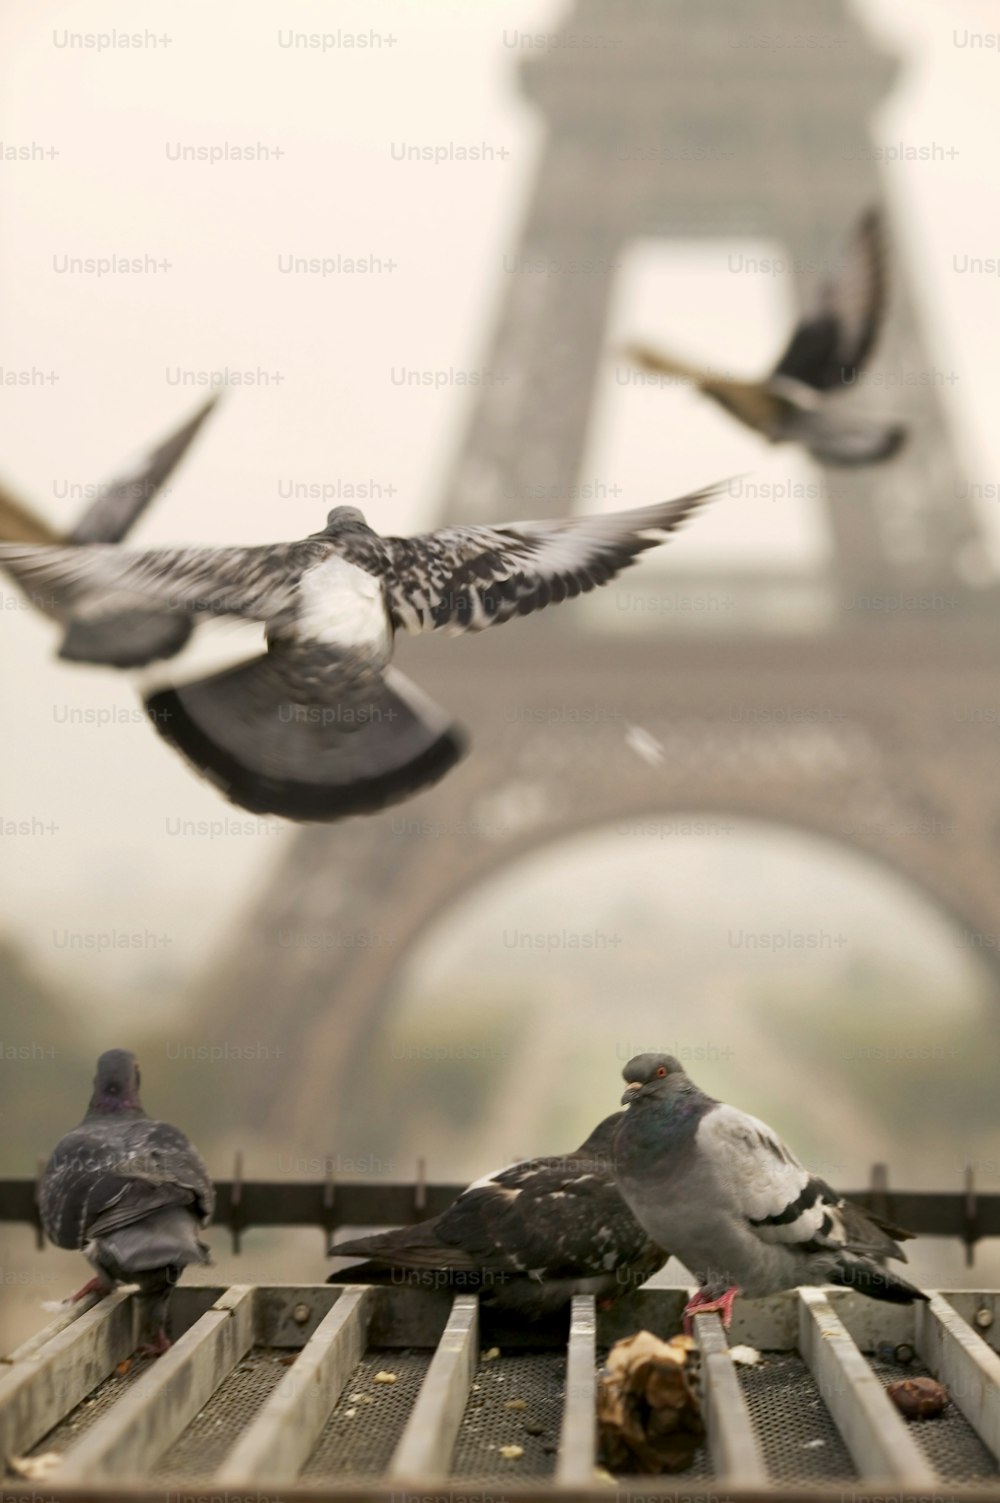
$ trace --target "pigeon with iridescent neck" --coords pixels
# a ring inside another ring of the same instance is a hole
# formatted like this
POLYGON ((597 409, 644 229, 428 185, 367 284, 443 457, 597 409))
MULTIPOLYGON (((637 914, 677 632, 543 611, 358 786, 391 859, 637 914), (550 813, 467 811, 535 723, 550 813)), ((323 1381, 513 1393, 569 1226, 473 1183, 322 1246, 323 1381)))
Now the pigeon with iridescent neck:
POLYGON ((728 1326, 735 1296, 761 1297, 801 1285, 836 1284, 878 1300, 908 1304, 928 1296, 883 1266, 884 1258, 906 1259, 895 1238, 910 1236, 847 1201, 806 1169, 765 1123, 700 1091, 674 1056, 645 1053, 632 1059, 622 1072, 628 1086, 621 1100, 629 1106, 615 1137, 613 1160, 617 1184, 628 1206, 649 1235, 672 1252, 697 1277, 700 1287, 684 1311, 686 1324, 697 1311, 719 1310, 728 1326))
POLYGON ((83 1251, 96 1275, 72 1297, 73 1301, 91 1293, 107 1294, 117 1283, 138 1283, 144 1353, 160 1354, 170 1346, 165 1323, 171 1291, 187 1264, 210 1262, 209 1251, 198 1235, 214 1208, 214 1189, 200 1157, 180 1129, 150 1118, 141 1105, 139 1063, 130 1051, 114 1049, 99 1056, 92 1095, 83 1122, 60 1140, 43 1174, 39 1191, 39 1207, 44 1231, 56 1246, 83 1251))

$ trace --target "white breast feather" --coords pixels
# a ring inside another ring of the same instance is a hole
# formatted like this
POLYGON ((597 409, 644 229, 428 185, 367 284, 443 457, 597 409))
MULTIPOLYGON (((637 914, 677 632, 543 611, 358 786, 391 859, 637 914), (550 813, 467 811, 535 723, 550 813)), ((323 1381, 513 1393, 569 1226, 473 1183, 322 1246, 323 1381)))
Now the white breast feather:
POLYGON ((300 638, 339 647, 381 651, 387 647, 390 639, 390 626, 383 597, 381 582, 365 570, 335 555, 310 569, 302 576, 295 630, 300 638))

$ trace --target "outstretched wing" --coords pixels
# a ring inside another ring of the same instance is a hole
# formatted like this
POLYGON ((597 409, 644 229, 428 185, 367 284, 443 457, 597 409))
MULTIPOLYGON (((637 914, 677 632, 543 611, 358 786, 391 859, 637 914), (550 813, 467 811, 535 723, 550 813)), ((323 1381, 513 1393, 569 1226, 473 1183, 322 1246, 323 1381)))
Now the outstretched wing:
POLYGON ((883 228, 879 213, 873 209, 863 216, 850 235, 840 261, 822 278, 795 329, 790 342, 770 377, 786 377, 821 391, 834 389, 852 380, 867 359, 877 335, 885 303, 885 253, 883 228))
MULTIPOLYGON (((387 590, 394 623, 414 633, 445 629, 452 632, 476 631, 592 590, 632 564, 639 554, 663 541, 721 487, 715 486, 655 506, 613 514, 504 525, 456 527, 408 538, 383 538, 387 590)), ((342 550, 351 558, 349 543, 342 550)))
POLYGON ((216 392, 180 428, 152 450, 142 455, 104 488, 67 536, 66 541, 75 545, 119 542, 131 528, 179 463, 218 401, 216 392))
POLYGON ((185 548, 140 551, 102 544, 63 548, 0 544, 0 566, 16 578, 29 594, 39 595, 54 603, 59 612, 93 620, 135 610, 164 608, 269 621, 291 607, 301 568, 308 554, 308 545, 297 543, 251 547, 185 548))

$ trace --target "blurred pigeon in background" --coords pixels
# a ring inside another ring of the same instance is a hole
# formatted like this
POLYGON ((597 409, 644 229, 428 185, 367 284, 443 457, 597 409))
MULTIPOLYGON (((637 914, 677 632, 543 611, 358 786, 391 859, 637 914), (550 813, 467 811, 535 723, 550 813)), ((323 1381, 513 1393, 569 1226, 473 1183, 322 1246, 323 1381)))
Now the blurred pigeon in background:
POLYGON ((140 1071, 134 1054, 117 1048, 99 1056, 92 1097, 82 1124, 60 1140, 44 1172, 39 1189, 39 1206, 44 1230, 54 1245, 83 1251, 96 1275, 71 1298, 76 1300, 91 1292, 107 1294, 117 1282, 139 1284, 144 1353, 160 1354, 170 1346, 165 1327, 170 1292, 188 1263, 210 1263, 208 1247, 199 1240, 199 1229, 209 1221, 214 1207, 214 1189, 200 1158, 180 1129, 148 1118, 139 1098, 140 1071))
POLYGON ((362 1256, 371 1260, 329 1276, 330 1283, 389 1283, 479 1291, 482 1302, 536 1319, 562 1307, 577 1293, 590 1293, 605 1303, 636 1289, 664 1265, 669 1255, 651 1241, 626 1207, 614 1183, 610 1162, 612 1140, 624 1113, 618 1112, 605 1119, 573 1154, 524 1161, 474 1182, 445 1212, 427 1222, 331 1245, 331 1256, 362 1256))
POLYGON ((873 209, 862 217, 849 238, 842 261, 822 278, 795 328, 790 341, 774 369, 759 382, 743 382, 719 377, 641 344, 630 345, 625 353, 644 369, 689 381, 732 415, 774 443, 789 441, 801 443, 818 461, 832 465, 860 465, 888 460, 899 450, 907 434, 904 425, 864 421, 840 412, 830 398, 855 383, 875 344, 885 305, 885 247, 881 217, 873 209))
POLYGON ((736 1294, 757 1298, 800 1285, 837 1284, 879 1300, 908 1304, 928 1296, 882 1266, 880 1259, 906 1257, 893 1235, 907 1236, 837 1195, 823 1180, 813 1177, 763 1122, 702 1093, 674 1057, 664 1054, 642 1054, 632 1059, 622 1073, 628 1085, 622 1099, 630 1105, 616 1134, 613 1151, 616 1179, 624 1198, 649 1235, 670 1249, 698 1279, 701 1286, 686 1308, 685 1322, 697 1311, 720 1310, 727 1326, 736 1294))
POLYGON ((59 549, 0 544, 0 564, 29 588, 49 591, 77 621, 104 632, 113 616, 157 607, 253 619, 266 624, 267 652, 222 673, 160 690, 145 701, 156 729, 233 802, 258 813, 316 821, 377 810, 437 781, 461 756, 465 741, 444 712, 390 666, 396 630, 475 632, 602 586, 677 528, 716 491, 707 488, 673 501, 622 513, 495 526, 452 527, 409 538, 381 537, 354 507, 334 508, 324 529, 299 542, 252 547, 131 550, 114 547, 59 549))
MULTIPOLYGON (((183 457, 219 398, 214 393, 191 418, 154 449, 143 453, 117 477, 104 486, 72 530, 63 537, 34 512, 0 486, 0 541, 81 546, 93 543, 117 544, 130 531, 183 457)), ((58 656, 68 660, 135 668, 180 651, 191 634, 193 623, 187 612, 134 612, 96 623, 75 620, 67 616, 55 595, 36 593, 29 597, 34 606, 66 627, 58 656)))

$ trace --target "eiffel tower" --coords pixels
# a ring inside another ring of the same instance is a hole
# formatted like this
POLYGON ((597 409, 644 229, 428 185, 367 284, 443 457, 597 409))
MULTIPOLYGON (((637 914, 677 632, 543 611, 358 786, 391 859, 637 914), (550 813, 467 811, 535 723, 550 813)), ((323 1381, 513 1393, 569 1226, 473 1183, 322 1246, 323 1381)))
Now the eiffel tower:
MULTIPOLYGON (((998 594, 982 583, 983 540, 962 479, 898 249, 894 255, 890 314, 877 357, 881 368, 910 374, 896 392, 912 438, 897 461, 881 467, 836 472, 836 503, 827 507, 833 550, 811 633, 767 629, 767 599, 790 600, 795 582, 670 574, 670 588, 733 591, 732 627, 667 634, 662 619, 626 639, 602 629, 591 602, 469 639, 401 643, 400 664, 471 729, 472 755, 434 790, 381 816, 295 832, 268 888, 201 986, 199 1014, 213 1034, 248 1033, 282 1046, 281 1065, 226 1106, 287 1143, 335 1142, 338 1121, 364 1098, 364 1051, 393 1003, 393 983, 411 947, 464 893, 508 864, 571 834, 654 812, 711 811, 801 828, 868 853, 923 891, 994 961, 1000 944, 1000 796, 996 791, 998 594), (657 741, 660 758, 637 757, 623 733, 634 722, 657 741)), ((846 0, 808 0, 795 8, 795 27, 811 44, 792 47, 785 0, 576 0, 557 41, 535 51, 519 44, 522 87, 548 122, 547 140, 485 366, 507 378, 483 389, 441 508, 440 522, 487 521, 539 514, 538 496, 570 497, 576 485, 605 348, 608 307, 617 255, 634 237, 769 237, 804 271, 802 291, 861 208, 881 199, 868 121, 895 78, 895 61, 874 49, 846 0), (558 271, 583 249, 597 269, 584 277, 558 271), (586 33, 614 40, 602 48, 574 45, 586 33)))

